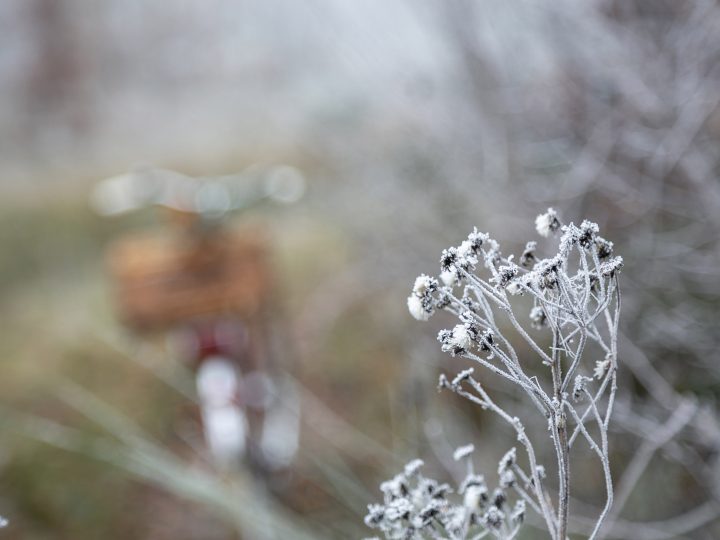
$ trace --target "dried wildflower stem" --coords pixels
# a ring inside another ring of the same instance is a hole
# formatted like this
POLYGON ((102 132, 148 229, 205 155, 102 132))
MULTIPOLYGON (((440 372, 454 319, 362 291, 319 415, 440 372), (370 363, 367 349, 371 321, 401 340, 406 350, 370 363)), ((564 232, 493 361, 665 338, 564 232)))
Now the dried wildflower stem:
POLYGON ((539 260, 535 255, 536 242, 529 242, 519 261, 522 267, 501 254, 497 241, 474 230, 462 244, 442 251, 440 280, 423 275, 416 279, 407 307, 415 319, 426 320, 440 308, 459 318, 459 324, 438 334, 443 351, 466 358, 521 389, 534 406, 528 414, 539 413, 548 424, 558 479, 556 497, 552 497, 545 482, 544 468, 539 462, 537 448, 525 429, 526 413, 516 417, 494 401, 469 368, 450 380, 442 374, 439 385, 494 413, 513 428, 527 455, 528 474, 515 462, 515 448, 508 452, 499 465, 500 490, 491 501, 469 474, 461 491, 475 484, 460 507, 434 501, 432 507, 420 508, 408 499, 406 491, 386 491, 386 506, 372 506, 367 523, 384 531, 387 538, 448 538, 462 540, 490 536, 504 540, 516 537, 521 522, 508 518, 505 489, 512 488, 524 513, 525 505, 542 517, 552 540, 567 540, 571 493, 571 449, 580 434, 601 461, 607 495, 605 504, 593 528, 591 539, 597 539, 614 498, 608 451, 608 427, 616 394, 617 339, 620 304, 617 274, 622 265, 621 257, 612 257, 612 244, 599 236, 597 224, 585 221, 579 226, 561 224, 552 208, 536 220, 537 231, 545 236, 562 231, 557 255, 539 260), (512 297, 525 294, 534 301, 529 320, 535 330, 549 329, 550 347, 537 340, 518 316, 512 297), (506 333, 508 326, 526 347, 520 355, 506 333), (596 442, 585 424, 593 418, 600 434, 596 442), (575 401, 586 400, 588 406, 580 414, 571 403, 569 393, 575 401), (528 375, 547 365, 548 376, 528 375), (588 361, 588 353, 604 355, 604 360, 588 361), (477 271, 481 261, 490 278, 485 278, 477 271), (501 327, 498 318, 502 316, 507 324, 501 327))
MULTIPOLYGON (((532 485, 543 516, 550 531, 554 530, 555 526, 552 513, 547 503, 547 498, 543 492, 542 483, 538 471, 538 465, 534 448, 530 440, 527 436, 523 425, 517 417, 512 417, 494 402, 483 388, 479 382, 468 376, 468 382, 481 398, 479 402, 480 405, 493 411, 514 428, 517 434, 518 440, 524 447, 528 456, 533 481, 532 485)), ((454 390, 460 395, 466 397, 473 396, 458 387, 454 390)))
MULTIPOLYGON (((586 388, 582 391, 590 401, 600 433, 601 439, 601 447, 599 456, 602 464, 606 487, 607 498, 603 509, 588 540, 592 540, 597 537, 609 512, 614 500, 613 484, 610 469, 608 451, 607 428, 611 406, 608 407, 608 413, 603 421, 597 406, 596 402, 586 388)), ((613 375, 613 386, 614 388, 615 370, 611 368, 613 375)))

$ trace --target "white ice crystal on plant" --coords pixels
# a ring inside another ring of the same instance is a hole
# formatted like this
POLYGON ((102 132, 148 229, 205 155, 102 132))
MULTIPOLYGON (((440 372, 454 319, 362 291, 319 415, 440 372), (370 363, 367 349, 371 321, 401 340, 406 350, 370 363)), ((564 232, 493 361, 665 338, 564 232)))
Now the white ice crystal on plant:
POLYGON ((472 343, 472 339, 467 327, 463 324, 454 326, 452 333, 452 339, 450 343, 454 346, 466 350, 470 350, 472 343))
POLYGON ((609 360, 603 360, 601 361, 597 361, 594 370, 594 374, 595 378, 600 379, 604 376, 610 364, 609 360))
POLYGON ((534 328, 541 328, 546 325, 546 316, 543 310, 540 306, 534 306, 530 312, 529 317, 534 328))
POLYGON ((535 226, 538 233, 539 234, 544 237, 548 237, 551 233, 555 231, 561 226, 557 216, 557 212, 552 208, 548 208, 546 212, 537 216, 535 222, 535 226))
POLYGON ((424 464, 423 460, 416 459, 406 464, 404 469, 404 473, 407 477, 411 477, 415 475, 424 464))
POLYGON ((456 284, 457 281, 456 272, 447 270, 441 272, 439 277, 445 286, 452 287, 456 284))
POLYGON ((428 276, 424 274, 419 275, 414 282, 413 293, 419 297, 425 295, 432 287, 433 283, 433 279, 428 276))
POLYGON ((462 354, 470 350, 473 342, 473 337, 465 324, 458 324, 451 330, 442 330, 438 335, 438 339, 441 343, 443 351, 448 352, 454 355, 462 354))
POLYGON ((513 280, 507 285, 505 289, 509 294, 514 295, 522 294, 522 287, 519 281, 517 280, 513 280))
POLYGON ((456 449, 453 455, 453 459, 456 461, 459 461, 467 457, 474 452, 475 448, 473 444, 467 444, 469 445, 462 446, 456 449))
POLYGON ((470 485, 465 491, 463 500, 463 504, 468 510, 473 510, 479 507, 483 497, 487 497, 487 488, 483 486, 475 485, 470 485))
POLYGON ((408 297, 407 302, 408 309, 411 315, 416 319, 422 321, 426 321, 430 319, 431 313, 426 310, 423 306, 423 303, 421 298, 413 294, 408 297))
POLYGON ((438 287, 438 283, 436 279, 423 274, 416 278, 411 294, 407 300, 407 306, 410 313, 415 319, 422 321, 427 321, 434 312, 435 308, 435 301, 431 294, 436 291, 438 287))

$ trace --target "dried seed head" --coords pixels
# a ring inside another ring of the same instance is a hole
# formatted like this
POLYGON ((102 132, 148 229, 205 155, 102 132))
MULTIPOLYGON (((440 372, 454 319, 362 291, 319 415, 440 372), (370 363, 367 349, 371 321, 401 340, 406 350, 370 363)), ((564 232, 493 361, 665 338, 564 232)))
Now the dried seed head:
POLYGON ((603 260, 611 256, 613 252, 614 243, 610 242, 599 236, 596 236, 595 241, 596 246, 599 259, 603 260))
POLYGON ((542 328, 547 325, 547 318, 543 309, 539 306, 536 306, 531 309, 529 316, 531 321, 531 327, 538 329, 542 328))
POLYGON ((522 266, 527 268, 534 264, 537 259, 535 255, 535 252, 537 248, 537 242, 533 241, 528 241, 523 252, 519 259, 522 266))
POLYGON ((546 212, 537 216, 535 222, 536 229, 539 234, 544 237, 548 237, 551 233, 556 231, 560 228, 561 224, 557 216, 557 212, 552 208, 548 208, 546 212))
POLYGON ((423 299, 412 293, 407 299, 407 305, 409 313, 416 319, 420 321, 428 321, 434 310, 432 306, 426 306, 423 299))
POLYGON ((444 250, 441 255, 440 262, 442 272, 450 271, 454 271, 454 266, 458 259, 457 248, 451 247, 444 250))

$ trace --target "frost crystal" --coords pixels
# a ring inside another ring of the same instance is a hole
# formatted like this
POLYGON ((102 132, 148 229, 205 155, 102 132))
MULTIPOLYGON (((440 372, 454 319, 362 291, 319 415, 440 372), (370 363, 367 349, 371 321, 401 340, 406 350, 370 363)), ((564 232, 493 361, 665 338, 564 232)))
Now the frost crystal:
POLYGON ((600 267, 600 272, 603 277, 613 277, 623 266, 623 257, 617 256, 610 260, 601 264, 600 267))
POLYGON ((594 373, 595 378, 600 379, 604 376, 609 366, 610 363, 607 359, 602 361, 597 361, 595 366, 594 373))
POLYGON ((535 251, 537 248, 537 242, 533 241, 528 241, 525 248, 520 258, 520 264, 524 267, 528 267, 536 261, 535 251))
POLYGON ((453 287, 457 281, 457 277, 456 272, 451 271, 447 270, 440 273, 440 279, 446 287, 453 287))

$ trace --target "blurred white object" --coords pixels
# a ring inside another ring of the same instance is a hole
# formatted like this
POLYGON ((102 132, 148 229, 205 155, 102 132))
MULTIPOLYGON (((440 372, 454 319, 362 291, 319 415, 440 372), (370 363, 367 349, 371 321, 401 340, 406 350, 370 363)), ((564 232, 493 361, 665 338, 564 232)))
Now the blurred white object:
POLYGON ((90 203, 93 209, 99 214, 105 216, 116 215, 131 211, 139 207, 142 202, 134 189, 133 174, 125 174, 103 180, 95 188, 90 199, 90 203))
POLYGON ((245 172, 222 176, 193 178, 174 171, 156 168, 143 168, 127 174, 119 175, 99 181, 90 197, 90 205, 100 215, 109 216, 122 214, 148 206, 159 205, 182 211, 193 212, 214 218, 219 218, 232 211, 250 207, 261 202, 266 198, 278 203, 289 204, 296 202, 304 195, 306 187, 305 177, 299 169, 288 165, 277 165, 268 167, 251 166, 245 172))
POLYGON ((227 360, 221 357, 211 357, 202 363, 198 371, 196 381, 202 416, 205 439, 213 458, 220 463, 230 464, 240 459, 245 453, 248 424, 243 410, 237 405, 236 398, 240 383, 239 375, 233 365, 227 360))
POLYGON ((286 165, 272 167, 268 172, 265 181, 266 194, 275 201, 285 204, 290 204, 298 201, 304 194, 306 186, 305 179, 301 171, 294 167, 286 165))
POLYGON ((293 386, 286 382, 281 391, 277 394, 278 398, 270 408, 266 411, 260 445, 263 456, 268 466, 274 469, 281 469, 289 466, 297 452, 299 444, 300 422, 300 413, 298 396, 293 386))

